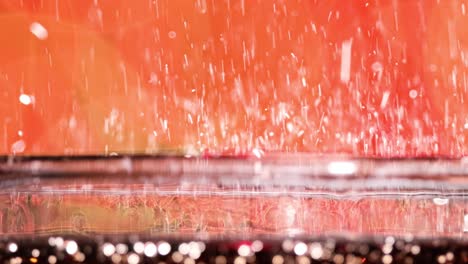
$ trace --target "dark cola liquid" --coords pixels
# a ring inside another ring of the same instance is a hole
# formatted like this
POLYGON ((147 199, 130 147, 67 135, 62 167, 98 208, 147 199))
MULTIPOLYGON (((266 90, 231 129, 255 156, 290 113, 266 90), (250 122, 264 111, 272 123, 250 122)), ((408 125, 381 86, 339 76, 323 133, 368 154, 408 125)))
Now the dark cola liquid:
POLYGON ((68 237, 47 237, 35 238, 31 237, 14 240, 3 240, 0 249, 0 260, 4 263, 125 263, 133 264, 142 263, 213 263, 217 264, 230 263, 240 264, 251 263, 270 263, 274 264, 291 263, 382 263, 386 264, 395 263, 468 263, 468 241, 440 240, 415 241, 408 238, 396 239, 392 237, 388 237, 378 240, 358 241, 328 238, 313 240, 302 239, 230 240, 216 240, 210 241, 170 239, 161 240, 157 239, 139 239, 135 236, 127 238, 87 238, 70 236, 68 237))

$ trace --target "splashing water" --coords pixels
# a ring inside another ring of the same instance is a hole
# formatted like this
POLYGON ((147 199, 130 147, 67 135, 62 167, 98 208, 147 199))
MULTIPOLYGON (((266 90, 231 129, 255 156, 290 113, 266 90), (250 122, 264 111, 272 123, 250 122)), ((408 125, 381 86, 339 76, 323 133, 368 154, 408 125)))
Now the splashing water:
POLYGON ((467 21, 465 0, 447 2, 414 0, 406 1, 281 1, 200 1, 60 1, 0 1, 1 52, 0 81, 3 88, 0 110, 0 153, 51 155, 50 154, 171 153, 196 155, 200 154, 253 155, 258 152, 305 152, 326 154, 343 153, 358 156, 398 157, 433 156, 460 157, 467 152, 466 55, 468 33, 463 29, 467 21), (24 141, 24 148, 13 147, 20 140, 24 141))
MULTIPOLYGON (((277 255, 267 260, 275 263, 308 262, 328 259, 336 263, 391 262, 403 261, 398 252, 405 252, 405 263, 412 263, 414 257, 427 251, 423 245, 411 244, 413 237, 465 239, 468 233, 466 159, 435 161, 410 159, 417 157, 460 158, 468 154, 467 52, 468 40, 466 7, 468 0, 437 1, 433 0, 243 0, 237 1, 225 0, 40 0, 20 1, 0 0, 0 156, 11 155, 0 162, 0 233, 6 236, 22 234, 47 235, 112 233, 117 234, 183 235, 228 237, 351 234, 387 237, 374 257, 369 249, 341 247, 334 256, 325 244, 286 240, 281 250, 298 258, 277 255), (351 157, 408 158, 400 162, 393 160, 320 159, 316 157, 345 154, 351 157), (123 154, 175 154, 178 158, 116 157, 123 154), (30 156, 66 155, 70 160, 18 156, 30 156), (107 155, 102 159, 88 159, 87 155, 107 155), (218 156, 230 156, 238 159, 210 159, 218 156), (393 237, 409 239, 402 244, 393 237)), ((133 246, 108 243, 98 247, 103 252, 102 261, 140 263, 166 255, 178 263, 199 258, 203 250, 190 243, 180 245, 177 256, 175 244, 132 241, 133 246)), ((65 253, 79 263, 90 257, 76 241, 50 238, 61 254, 45 256, 42 251, 27 253, 30 261, 61 262, 65 253)), ((14 242, 0 244, 1 257, 15 263, 22 262, 15 254, 29 249, 14 242)), ((235 249, 233 263, 244 263, 257 253, 252 245, 241 244, 235 249)), ((432 256, 440 263, 465 260, 468 252, 460 250, 432 256)), ((224 256, 211 257, 211 261, 226 262, 224 256)))

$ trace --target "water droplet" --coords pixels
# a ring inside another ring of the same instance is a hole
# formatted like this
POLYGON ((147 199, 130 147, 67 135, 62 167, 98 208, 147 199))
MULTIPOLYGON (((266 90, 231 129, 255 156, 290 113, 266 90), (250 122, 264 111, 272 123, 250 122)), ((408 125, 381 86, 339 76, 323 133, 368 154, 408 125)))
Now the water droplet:
POLYGON ((252 150, 252 154, 253 153, 255 157, 260 158, 262 157, 264 153, 263 152, 263 151, 257 148, 255 148, 252 150))
POLYGON ((468 215, 467 213, 464 217, 464 221, 463 230, 464 232, 468 232, 468 215))
POLYGON ((19 97, 20 104, 21 103, 25 105, 31 105, 29 104, 33 103, 33 97, 29 95, 25 94, 21 94, 19 97))
POLYGON ((385 108, 388 102, 389 96, 390 96, 390 92, 389 91, 385 91, 382 97, 381 104, 380 103, 380 108, 383 109, 385 108))
POLYGON ((441 198, 437 197, 433 199, 433 202, 437 205, 447 205, 449 203, 449 199, 445 198, 441 198))
POLYGON ((77 122, 76 118, 72 116, 69 120, 69 123, 68 124, 70 129, 72 129, 76 128, 77 124, 77 122))
POLYGON ((414 99, 418 96, 418 92, 416 90, 412 89, 413 90, 410 90, 409 94, 410 98, 414 99))
POLYGON ((204 14, 207 12, 207 7, 206 0, 197 0, 197 7, 200 12, 204 14))
POLYGON ((30 32, 39 39, 42 40, 43 40, 47 39, 48 35, 48 31, 47 30, 44 26, 37 22, 33 22, 30 26, 30 32))
POLYGON ((341 58, 341 65, 340 78, 341 82, 346 83, 348 83, 350 79, 351 71, 351 59, 352 43, 352 39, 345 41, 342 43, 341 58))
POLYGON ((175 31, 171 31, 168 33, 168 37, 172 39, 176 38, 177 35, 175 31))
POLYGON ((342 161, 336 161, 338 162, 333 162, 329 163, 328 167, 328 171, 330 174, 339 175, 350 175, 354 174, 357 170, 357 167, 355 163, 354 162, 342 161))
POLYGON ((379 82, 381 80, 383 73, 383 65, 379 62, 374 62, 371 66, 372 71, 374 72, 375 76, 379 82))
POLYGON ((19 153, 24 152, 24 151, 26 147, 26 145, 24 141, 23 140, 19 140, 15 142, 14 142, 11 147, 11 151, 14 153, 19 153))

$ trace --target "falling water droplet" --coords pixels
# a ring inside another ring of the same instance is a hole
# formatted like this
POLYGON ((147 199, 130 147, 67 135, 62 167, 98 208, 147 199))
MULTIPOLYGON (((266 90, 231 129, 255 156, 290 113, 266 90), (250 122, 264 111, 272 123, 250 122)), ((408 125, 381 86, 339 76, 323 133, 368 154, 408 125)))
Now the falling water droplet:
POLYGON ((205 14, 207 11, 207 5, 206 0, 197 0, 197 7, 200 12, 201 13, 205 14))
POLYGON ((464 214, 464 219, 463 230, 464 232, 468 232, 468 214, 466 214, 465 216, 464 214))
POLYGON ((11 151, 14 153, 19 153, 24 152, 25 148, 26 148, 26 144, 25 144, 24 140, 19 140, 15 142, 14 142, 11 147, 11 151))
POLYGON ((170 31, 168 34, 168 37, 171 39, 175 39, 177 35, 178 34, 174 31, 170 31))
POLYGON ((47 39, 48 35, 48 32, 46 28, 41 24, 37 22, 33 22, 30 26, 30 32, 39 39, 42 40, 43 40, 47 39))
POLYGON ((19 101, 24 105, 29 105, 33 103, 33 97, 29 95, 25 94, 21 94, 19 97, 19 101))
POLYGON ((340 80, 344 83, 348 83, 350 79, 351 71, 351 59, 352 43, 352 39, 348 40, 347 40, 342 43, 341 58, 341 63, 340 80))
POLYGON ((447 198, 443 198, 437 197, 433 199, 433 202, 437 205, 441 205, 439 206, 446 205, 449 203, 449 199, 447 198))
POLYGON ((414 99, 418 96, 418 92, 416 90, 412 89, 413 90, 410 90, 409 94, 410 98, 414 99))

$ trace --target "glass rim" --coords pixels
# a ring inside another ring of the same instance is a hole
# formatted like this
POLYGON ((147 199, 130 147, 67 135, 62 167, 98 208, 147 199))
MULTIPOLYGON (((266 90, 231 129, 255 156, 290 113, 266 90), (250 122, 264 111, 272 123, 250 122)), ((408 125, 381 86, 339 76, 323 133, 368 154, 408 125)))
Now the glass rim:
POLYGON ((64 156, 44 157, 16 157, 6 156, 0 157, 0 185, 5 189, 31 185, 31 179, 35 182, 40 181, 42 185, 49 181, 82 183, 89 182, 96 184, 145 184, 160 185, 180 183, 188 183, 196 185, 214 185, 244 189, 255 186, 276 189, 285 187, 294 189, 305 188, 309 190, 320 189, 333 193, 349 190, 365 192, 370 190, 383 191, 399 190, 399 195, 416 190, 437 191, 441 194, 453 192, 458 192, 462 194, 468 190, 468 159, 390 159, 356 158, 344 156, 320 156, 308 154, 269 154, 260 158, 254 157, 244 157, 240 158, 226 157, 203 158, 195 157, 133 155, 117 156, 82 156, 68 157, 64 156))

